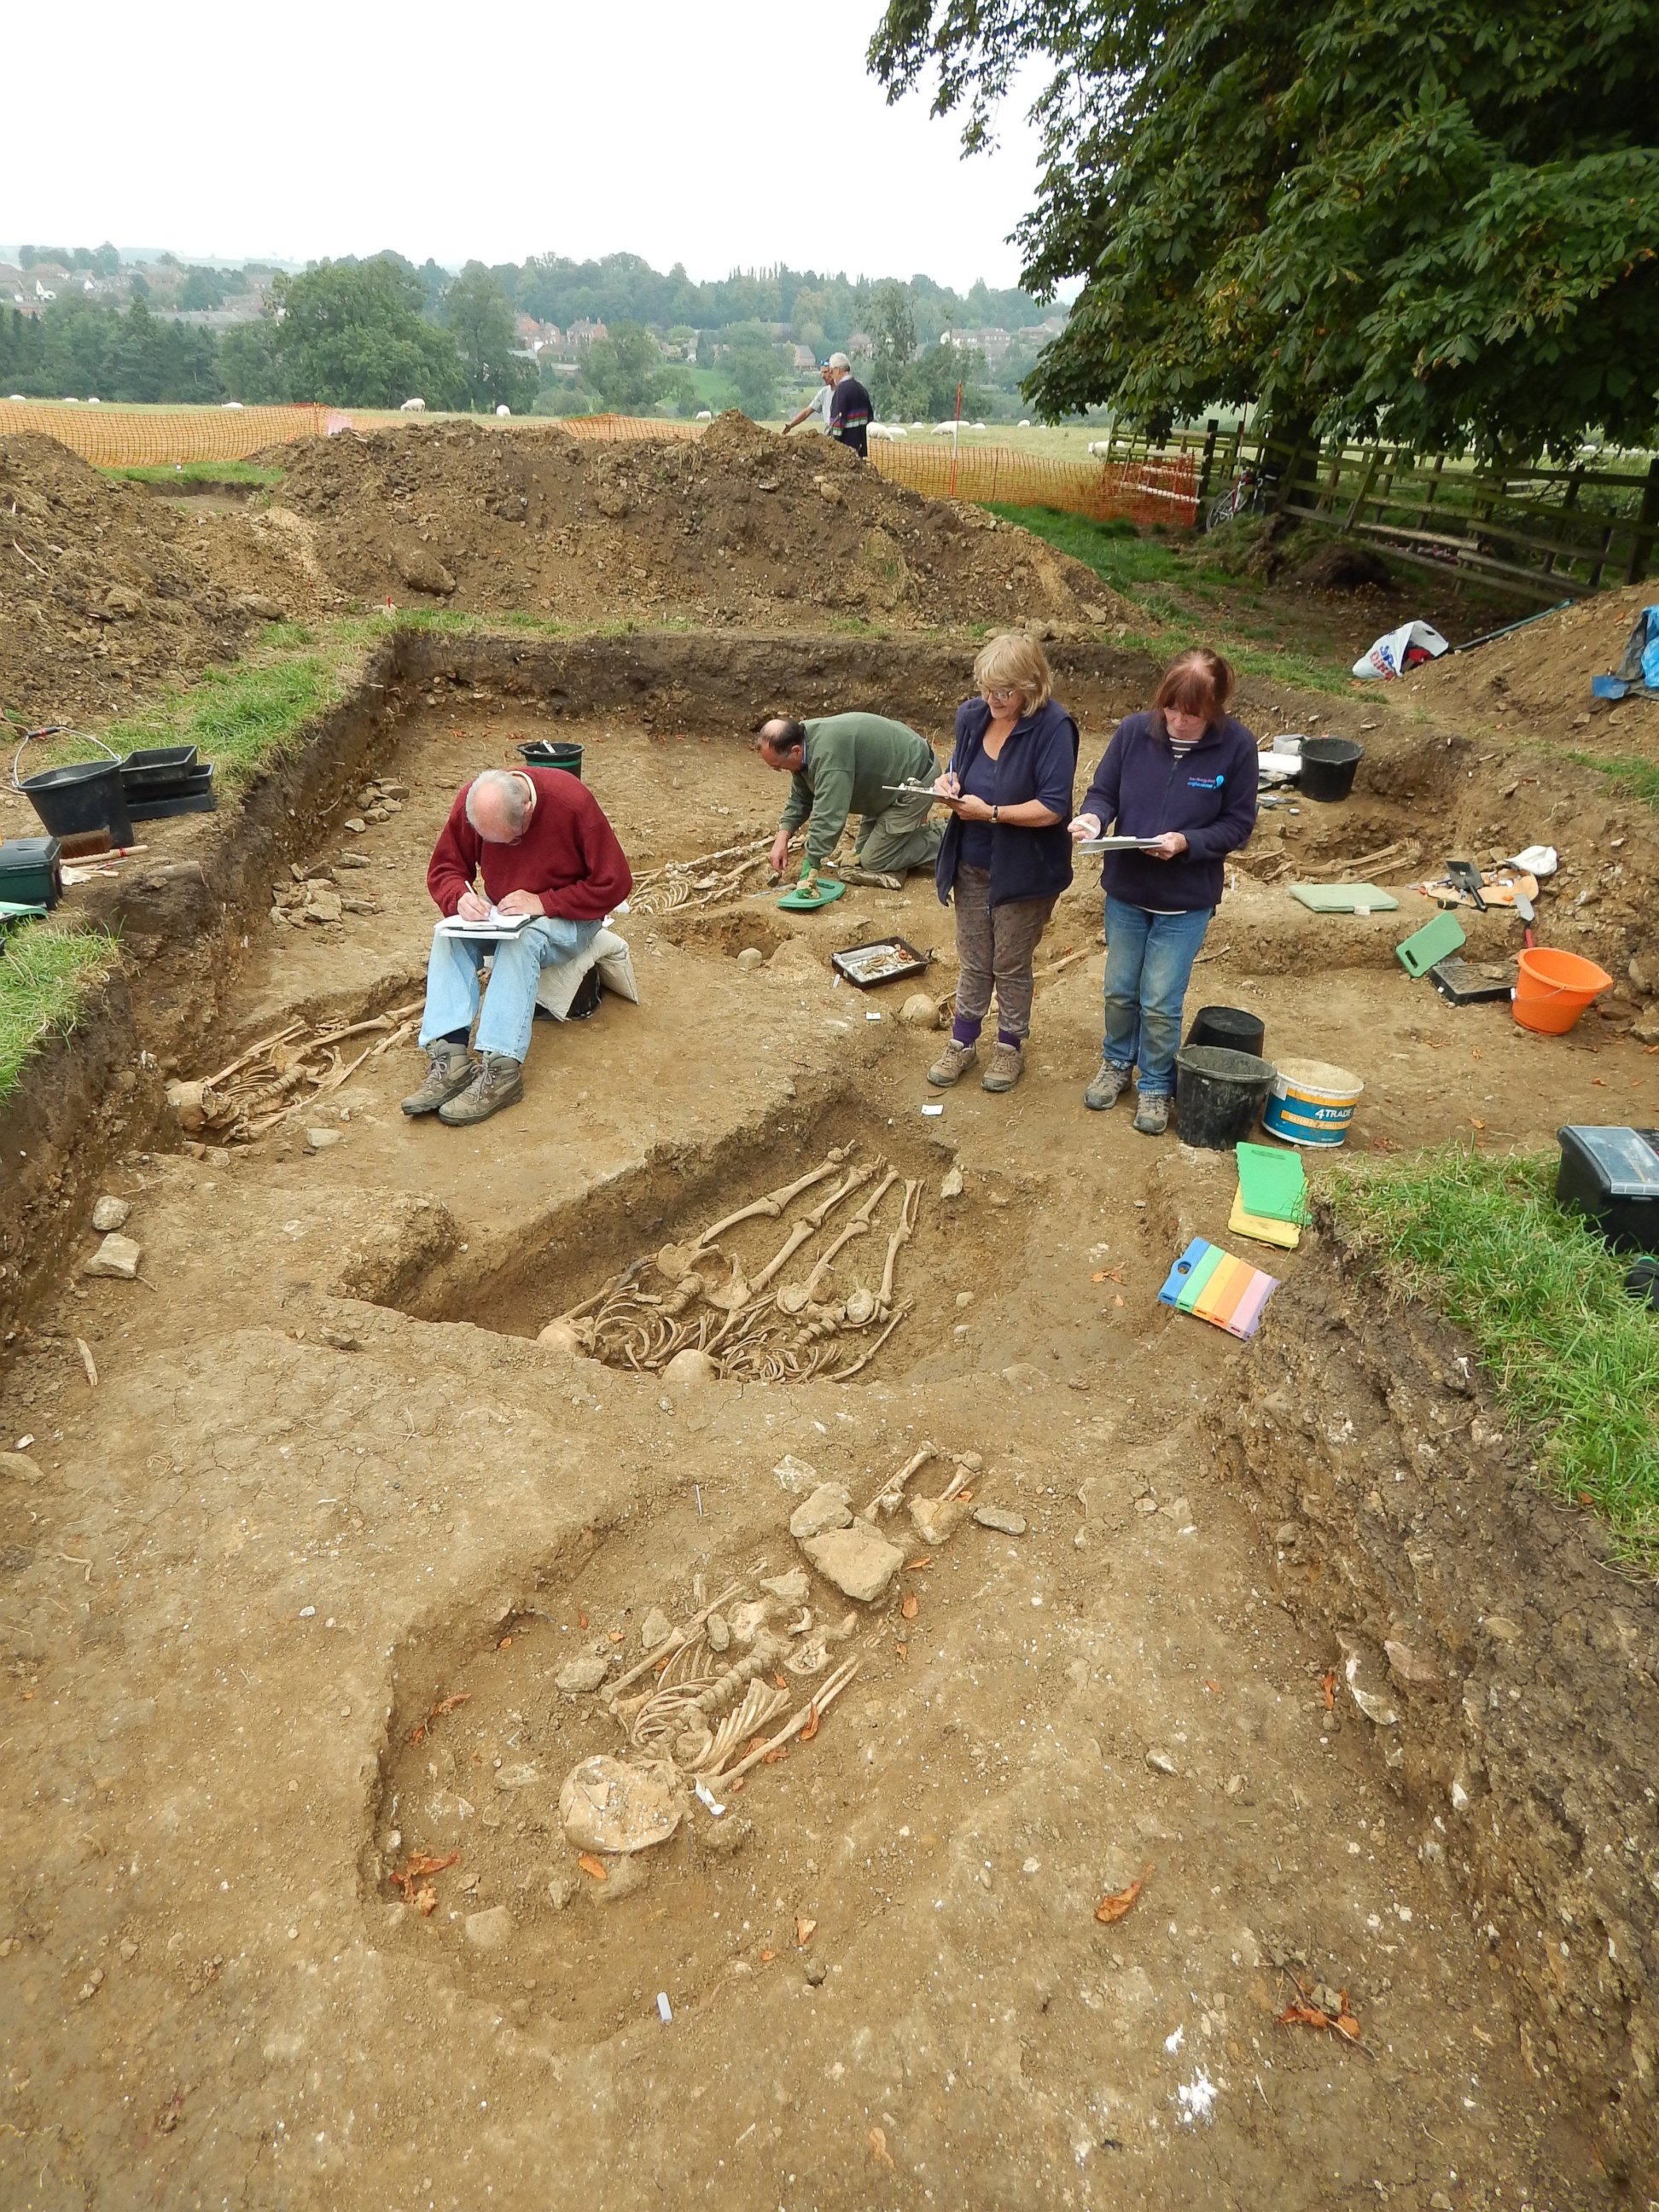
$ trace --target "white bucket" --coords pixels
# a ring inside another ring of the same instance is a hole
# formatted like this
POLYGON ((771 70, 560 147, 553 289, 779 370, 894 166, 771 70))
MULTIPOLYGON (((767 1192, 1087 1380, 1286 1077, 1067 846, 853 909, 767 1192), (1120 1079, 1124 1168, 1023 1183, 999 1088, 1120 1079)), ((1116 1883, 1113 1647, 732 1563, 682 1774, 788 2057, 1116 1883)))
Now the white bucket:
POLYGON ((1263 1127, 1283 1140, 1303 1146, 1340 1146, 1345 1139, 1364 1084, 1348 1070, 1313 1060, 1279 1060, 1263 1115, 1263 1127))

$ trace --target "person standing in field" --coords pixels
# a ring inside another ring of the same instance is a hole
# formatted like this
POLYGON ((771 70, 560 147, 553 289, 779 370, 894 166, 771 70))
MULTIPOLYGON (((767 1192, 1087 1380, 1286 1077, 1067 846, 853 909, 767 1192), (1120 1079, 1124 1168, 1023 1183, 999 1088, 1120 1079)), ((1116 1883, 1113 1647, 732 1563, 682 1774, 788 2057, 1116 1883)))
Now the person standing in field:
POLYGON ((872 404, 866 388, 853 374, 848 356, 838 351, 830 356, 827 368, 833 383, 828 428, 829 435, 863 459, 867 457, 867 428, 872 417, 872 404))
POLYGON ((1258 754, 1255 737, 1226 711, 1236 680, 1229 662, 1212 651, 1198 647, 1181 654, 1166 670, 1150 709, 1127 716, 1115 732, 1069 833, 1078 842, 1097 838, 1107 830, 1149 841, 1144 850, 1109 853, 1102 864, 1108 949, 1104 974, 1104 1037, 1100 1067, 1083 1094, 1091 1109, 1109 1110, 1139 1069, 1136 1131, 1157 1136, 1167 1129, 1188 981, 1210 921, 1223 894, 1224 858, 1248 842, 1257 820, 1258 754))
POLYGON ((820 433, 828 434, 830 412, 834 390, 834 380, 830 367, 826 364, 819 371, 821 384, 805 406, 782 426, 786 435, 810 416, 817 417, 817 427, 820 433))

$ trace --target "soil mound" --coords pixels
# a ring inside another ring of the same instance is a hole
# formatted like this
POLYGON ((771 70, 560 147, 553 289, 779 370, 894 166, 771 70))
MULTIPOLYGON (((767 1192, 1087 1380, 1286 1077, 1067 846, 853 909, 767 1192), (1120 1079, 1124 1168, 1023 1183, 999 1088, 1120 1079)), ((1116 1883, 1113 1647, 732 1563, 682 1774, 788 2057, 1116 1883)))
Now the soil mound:
POLYGON ((198 670, 214 656, 233 651, 248 630, 276 610, 268 597, 272 582, 250 550, 195 525, 138 485, 112 482, 50 437, 18 434, 0 442, 0 705, 34 723, 118 709, 136 685, 147 690, 198 670))
POLYGON ((855 617, 903 627, 1026 620, 1063 629, 1127 617, 1128 611, 1087 568, 975 507, 927 499, 894 484, 819 436, 785 437, 727 414, 699 439, 621 444, 586 442, 558 427, 505 434, 465 423, 339 435, 270 455, 287 472, 268 521, 284 512, 303 528, 322 578, 353 599, 443 604, 481 612, 514 609, 577 620, 686 617, 702 623, 797 627, 855 617))
POLYGON ((1659 750, 1659 706, 1638 698, 1611 710, 1591 699, 1592 678, 1614 670, 1638 611, 1659 601, 1659 578, 1602 594, 1534 620, 1487 645, 1429 664, 1406 679, 1419 703, 1440 714, 1463 710, 1487 722, 1510 715, 1552 732, 1607 718, 1617 733, 1628 732, 1632 750, 1659 750))

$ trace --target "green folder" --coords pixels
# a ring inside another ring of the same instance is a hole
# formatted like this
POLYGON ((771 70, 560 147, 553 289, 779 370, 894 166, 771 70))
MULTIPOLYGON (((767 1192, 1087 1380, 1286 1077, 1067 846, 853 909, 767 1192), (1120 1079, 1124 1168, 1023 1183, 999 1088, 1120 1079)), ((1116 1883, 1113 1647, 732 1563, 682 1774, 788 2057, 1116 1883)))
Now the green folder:
POLYGON ((1316 914, 1354 914, 1363 909, 1372 914, 1398 910, 1399 901, 1389 892, 1370 884, 1344 883, 1323 884, 1299 883, 1290 885, 1290 896, 1316 914))
POLYGON ((1227 1255, 1218 1247, 1211 1244, 1193 1268, 1176 1302, 1177 1310, 1189 1313, 1193 1311, 1200 1297, 1218 1267, 1227 1255))
POLYGON ((1279 1221, 1300 1224, 1308 1221, 1305 1174, 1300 1155, 1242 1141, 1236 1146, 1241 1201, 1246 1212, 1279 1221))

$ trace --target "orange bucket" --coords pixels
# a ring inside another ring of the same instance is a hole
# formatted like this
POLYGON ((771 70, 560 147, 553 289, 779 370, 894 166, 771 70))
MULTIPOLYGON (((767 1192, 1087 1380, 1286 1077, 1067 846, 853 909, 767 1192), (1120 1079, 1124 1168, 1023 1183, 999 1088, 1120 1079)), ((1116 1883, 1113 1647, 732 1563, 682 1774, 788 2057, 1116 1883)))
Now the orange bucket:
POLYGON ((1538 948, 1523 950, 1519 956, 1516 984, 1511 1006, 1516 1024, 1537 1033, 1558 1035, 1570 1031, 1595 998, 1612 987, 1613 979, 1595 963, 1559 950, 1538 948))

